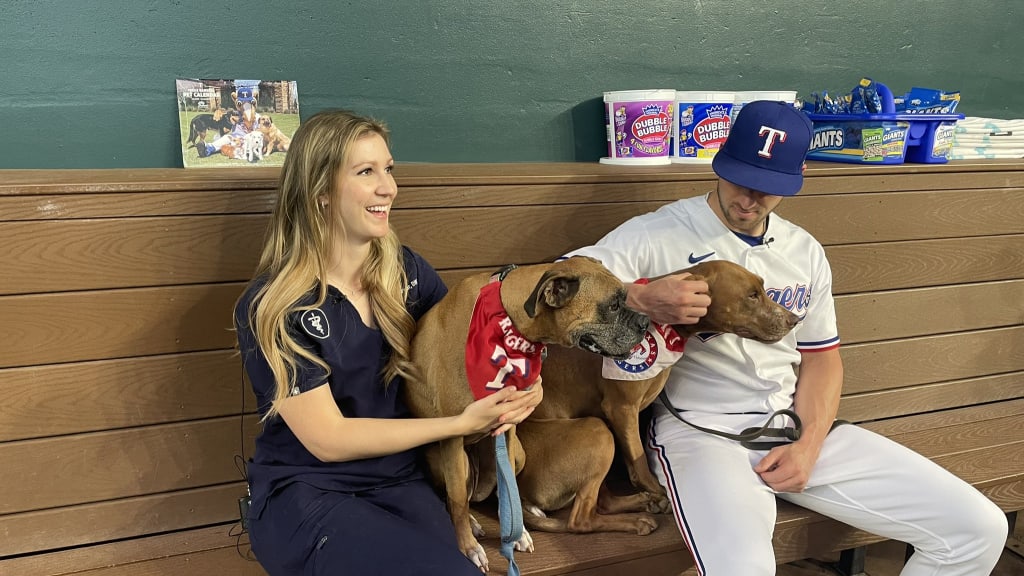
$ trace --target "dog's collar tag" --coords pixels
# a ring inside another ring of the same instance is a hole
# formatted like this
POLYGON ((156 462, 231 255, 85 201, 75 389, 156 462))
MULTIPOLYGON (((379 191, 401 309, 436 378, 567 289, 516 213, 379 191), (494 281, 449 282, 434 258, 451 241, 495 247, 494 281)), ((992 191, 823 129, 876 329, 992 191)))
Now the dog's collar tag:
POLYGON ((471 320, 466 345, 466 370, 469 383, 475 398, 480 399, 511 384, 522 390, 530 387, 539 377, 543 358, 546 354, 546 345, 528 340, 516 329, 501 303, 500 294, 501 282, 493 281, 484 286, 479 293, 471 320))

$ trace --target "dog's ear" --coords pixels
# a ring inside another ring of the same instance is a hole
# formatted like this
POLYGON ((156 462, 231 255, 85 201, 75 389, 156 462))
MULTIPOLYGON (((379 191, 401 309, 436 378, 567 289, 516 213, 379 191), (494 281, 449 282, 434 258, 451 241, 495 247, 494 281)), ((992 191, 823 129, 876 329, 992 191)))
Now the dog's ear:
POLYGON ((712 270, 708 270, 698 273, 691 273, 689 277, 686 278, 687 281, 705 281, 708 285, 708 295, 710 295, 713 285, 713 280, 715 276, 715 272, 712 270))
POLYGON ((570 276, 550 271, 543 275, 524 305, 524 309, 530 318, 535 318, 538 306, 544 304, 552 308, 560 308, 569 303, 579 290, 580 279, 576 276, 570 276))

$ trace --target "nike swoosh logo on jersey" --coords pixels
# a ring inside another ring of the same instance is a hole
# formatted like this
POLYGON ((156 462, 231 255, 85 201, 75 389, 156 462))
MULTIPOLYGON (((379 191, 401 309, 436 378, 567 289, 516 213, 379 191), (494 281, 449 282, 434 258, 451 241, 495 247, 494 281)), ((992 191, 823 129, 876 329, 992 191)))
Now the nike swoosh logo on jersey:
POLYGON ((713 251, 706 254, 700 256, 696 256, 691 252, 688 258, 690 264, 694 264, 698 263, 703 260, 715 254, 715 252, 713 251))

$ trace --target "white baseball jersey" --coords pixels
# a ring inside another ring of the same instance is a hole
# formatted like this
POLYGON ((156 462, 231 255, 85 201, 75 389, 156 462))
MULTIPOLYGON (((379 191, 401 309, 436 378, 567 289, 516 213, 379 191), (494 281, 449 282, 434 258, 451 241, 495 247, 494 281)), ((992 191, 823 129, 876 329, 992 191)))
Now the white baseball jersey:
MULTIPOLYGON (((689 338, 665 388, 673 405, 688 412, 687 421, 733 433, 764 423, 765 413, 792 406, 796 380, 795 366, 802 351, 826 350, 839 346, 831 287, 831 273, 821 245, 802 229, 774 214, 769 217, 763 244, 752 246, 725 227, 702 196, 678 201, 626 222, 595 245, 572 253, 596 257, 625 282, 678 271, 706 259, 732 260, 764 278, 768 295, 803 319, 782 341, 769 345, 727 334, 699 334, 689 338)), ((913 544, 917 550, 900 573, 904 576, 964 576, 990 573, 1005 543, 1006 525, 1001 510, 973 487, 928 459, 887 438, 854 425, 838 426, 825 440, 803 493, 778 493, 778 497, 877 534, 913 544)), ((747 449, 740 443, 684 426, 656 401, 645 445, 650 466, 667 492, 679 529, 701 575, 775 575, 772 535, 776 517, 776 498, 754 469, 767 452, 747 449)), ((639 353, 625 370, 641 371, 638 360, 652 358, 639 353)))
POLYGON ((587 255, 599 260, 622 280, 627 282, 663 275, 687 268, 701 261, 718 259, 732 261, 763 277, 768 296, 801 318, 801 323, 782 340, 773 344, 764 344, 730 334, 702 333, 691 337, 666 386, 670 400, 677 409, 709 413, 770 412, 791 407, 796 383, 795 368, 803 351, 828 350, 839 345, 831 283, 831 271, 822 247, 808 232, 775 214, 769 216, 763 245, 751 246, 726 227, 712 210, 707 195, 677 201, 651 213, 632 218, 592 246, 575 251, 569 255, 587 255))

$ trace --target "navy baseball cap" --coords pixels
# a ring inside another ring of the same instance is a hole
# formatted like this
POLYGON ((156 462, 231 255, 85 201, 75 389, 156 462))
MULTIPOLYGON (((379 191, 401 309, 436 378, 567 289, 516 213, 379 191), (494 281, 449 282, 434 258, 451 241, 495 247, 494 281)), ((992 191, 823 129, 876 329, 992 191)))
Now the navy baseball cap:
POLYGON ((237 94, 237 100, 240 102, 251 102, 255 101, 253 88, 249 86, 238 87, 236 94, 237 94))
POLYGON ((732 125, 727 139, 715 155, 712 164, 714 172, 720 177, 734 184, 767 194, 781 196, 793 196, 802 188, 804 163, 810 144, 814 127, 807 116, 788 104, 776 101, 761 100, 744 104, 732 125))

